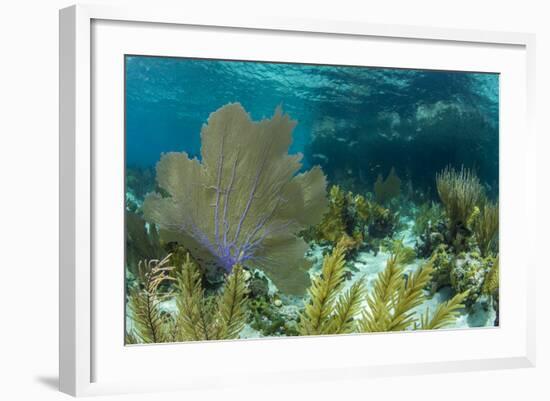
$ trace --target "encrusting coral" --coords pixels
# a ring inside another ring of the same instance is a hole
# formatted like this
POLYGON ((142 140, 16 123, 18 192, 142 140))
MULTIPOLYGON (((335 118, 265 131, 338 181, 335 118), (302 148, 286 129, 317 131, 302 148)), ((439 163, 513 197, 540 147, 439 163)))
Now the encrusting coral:
POLYGON ((494 262, 494 258, 483 258, 479 255, 474 253, 465 253, 454 258, 450 272, 450 278, 451 286, 455 292, 468 292, 468 296, 465 300, 465 305, 470 308, 479 298, 482 294, 483 283, 494 262))
POLYGON ((303 256, 308 246, 296 233, 319 222, 326 208, 326 179, 319 166, 299 175, 301 154, 288 155, 295 123, 278 108, 272 119, 253 122, 240 104, 229 104, 212 113, 201 131, 201 160, 192 159, 185 153, 164 153, 157 165, 157 184, 168 196, 157 193, 148 194, 142 207, 147 220, 160 226, 162 237, 183 244, 201 265, 221 266, 229 273, 235 265, 251 265, 264 271, 281 291, 298 295, 303 294, 309 283, 308 265, 303 256))
POLYGON ((401 189, 401 181, 397 175, 394 168, 392 167, 388 175, 384 181, 382 174, 379 174, 376 181, 374 185, 374 192, 376 201, 381 204, 385 204, 394 198, 400 195, 401 189))
MULTIPOLYGON (((457 255, 449 251, 449 247, 442 244, 436 248, 436 250, 432 256, 434 271, 432 275, 432 293, 446 286, 450 286, 455 293, 468 292, 463 302, 467 308, 472 307, 485 293, 484 287, 494 268, 494 264, 499 264, 493 256, 482 257, 478 252, 463 252, 457 255)), ((498 279, 497 279, 494 291, 498 292, 498 279)))

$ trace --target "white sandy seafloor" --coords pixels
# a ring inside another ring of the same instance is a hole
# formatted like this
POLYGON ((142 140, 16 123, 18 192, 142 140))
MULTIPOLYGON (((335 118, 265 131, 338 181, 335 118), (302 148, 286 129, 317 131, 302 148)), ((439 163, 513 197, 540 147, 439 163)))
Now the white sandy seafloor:
MULTIPOLYGON (((390 253, 380 250, 375 257, 374 252, 359 252, 352 260, 347 262, 349 267, 354 266, 353 276, 344 283, 343 291, 348 290, 360 277, 365 279, 368 293, 372 292, 375 281, 379 273, 385 269, 390 253)), ((472 308, 469 312, 464 309, 460 310, 457 318, 454 324, 446 326, 445 329, 462 329, 476 327, 492 327, 496 317, 496 313, 491 303, 483 296, 472 308)), ((446 301, 452 297, 452 291, 448 286, 436 292, 414 310, 417 314, 433 313, 439 304, 446 301)), ((315 246, 309 251, 308 257, 315 262, 310 271, 312 278, 320 274, 323 260, 323 252, 328 253, 327 247, 315 246)), ((393 237, 397 239, 401 239, 406 246, 414 248, 416 239, 412 231, 413 221, 405 218, 401 220, 405 229, 393 237)), ((303 300, 290 297, 282 297, 286 303, 281 307, 281 312, 297 313, 303 305, 303 300)), ((261 333, 246 325, 240 334, 239 338, 255 338, 262 337, 261 333)), ((414 272, 425 263, 426 259, 417 259, 412 263, 404 267, 404 273, 409 274, 414 272)), ((276 291, 270 280, 270 292, 276 291)), ((362 307, 369 308, 366 299, 362 307)))
MULTIPOLYGON (((385 269, 387 260, 391 254, 387 252, 380 250, 375 257, 374 252, 359 252, 352 261, 348 261, 356 270, 351 279, 346 281, 344 288, 346 291, 356 281, 362 277, 366 280, 367 291, 370 293, 373 289, 375 281, 379 273, 385 269)), ((459 315, 453 325, 446 326, 445 328, 465 328, 493 326, 496 317, 496 313, 491 303, 483 297, 473 306, 471 311, 461 310, 459 315)), ((446 301, 452 297, 452 291, 450 288, 446 287, 441 289, 431 296, 422 304, 415 308, 415 312, 420 313, 433 312, 439 304, 446 301)), ((405 229, 393 237, 396 239, 401 239, 404 245, 414 248, 416 240, 416 238, 412 232, 413 221, 409 219, 401 219, 405 229)), ((317 260, 311 271, 313 275, 319 274, 322 266, 323 248, 318 246, 312 249, 312 256, 317 260)), ((424 259, 417 259, 405 267, 404 273, 409 274, 414 272, 427 261, 424 259)), ((366 300, 363 307, 368 308, 366 300)), ((427 290, 425 294, 430 294, 427 290)))
MULTIPOLYGON (((361 278, 365 279, 368 293, 372 292, 377 275, 385 269, 390 253, 380 250, 375 257, 374 252, 360 252, 351 260, 347 262, 349 267, 354 266, 352 278, 345 282, 343 290, 347 290, 355 282, 361 278)), ((461 310, 454 324, 446 326, 445 329, 459 329, 477 327, 492 327, 496 317, 496 313, 490 301, 483 297, 473 306, 471 311, 461 310)), ((416 313, 432 313, 440 303, 447 301, 452 295, 451 289, 446 287, 441 289, 431 296, 422 304, 415 308, 416 313)), ((307 257, 314 261, 310 274, 312 278, 320 274, 323 260, 323 252, 328 253, 327 247, 315 246, 308 252, 307 257)), ((284 314, 296 316, 302 308, 304 299, 286 296, 279 294, 284 303, 280 310, 284 314)), ((407 219, 402 219, 404 230, 393 237, 397 239, 401 239, 406 246, 414 248, 416 239, 412 232, 413 221, 407 219)), ((243 339, 260 338, 265 336, 247 324, 239 334, 239 338, 243 339)), ((426 259, 418 259, 405 267, 404 273, 409 274, 416 270, 425 263, 426 259)), ((162 303, 162 309, 170 313, 176 313, 177 309, 174 298, 162 303)), ((274 294, 277 290, 267 276, 269 284, 269 293, 274 294)), ((128 312, 127 319, 127 325, 130 329, 133 325, 128 312)), ((366 299, 362 307, 369 308, 366 299)))

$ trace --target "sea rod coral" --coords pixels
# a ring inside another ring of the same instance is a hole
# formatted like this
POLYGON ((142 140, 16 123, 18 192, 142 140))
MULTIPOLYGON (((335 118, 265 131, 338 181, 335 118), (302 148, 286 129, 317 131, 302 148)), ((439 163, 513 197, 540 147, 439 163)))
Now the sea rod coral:
POLYGON ((163 154, 157 165, 157 182, 163 193, 151 193, 145 198, 143 209, 146 219, 161 228, 161 235, 185 246, 201 265, 221 266, 229 273, 234 265, 250 265, 263 270, 281 291, 293 294, 302 294, 308 286, 307 261, 303 258, 308 245, 295 233, 319 222, 326 208, 326 178, 318 166, 304 173, 297 174, 301 167, 301 154, 287 154, 292 140, 292 131, 296 124, 278 108, 272 118, 254 122, 239 103, 226 105, 211 114, 201 133, 201 160, 191 158, 184 152, 163 154))

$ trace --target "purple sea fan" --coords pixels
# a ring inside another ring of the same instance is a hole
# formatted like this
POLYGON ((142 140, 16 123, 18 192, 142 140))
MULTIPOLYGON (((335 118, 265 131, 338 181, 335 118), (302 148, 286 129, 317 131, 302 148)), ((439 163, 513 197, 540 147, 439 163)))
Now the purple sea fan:
POLYGON ((164 153, 157 165, 157 183, 170 196, 165 196, 155 193, 147 195, 143 207, 146 219, 158 225, 162 231, 182 244, 202 263, 220 266, 229 272, 235 264, 243 264, 262 269, 281 291, 291 294, 302 294, 309 284, 308 265, 304 257, 308 245, 295 233, 319 222, 326 208, 326 178, 318 165, 307 172, 299 174, 301 154, 289 155, 288 150, 292 140, 292 132, 296 124, 278 108, 271 119, 253 122, 239 103, 225 105, 210 115, 201 132, 201 160, 189 158, 186 153, 164 153))

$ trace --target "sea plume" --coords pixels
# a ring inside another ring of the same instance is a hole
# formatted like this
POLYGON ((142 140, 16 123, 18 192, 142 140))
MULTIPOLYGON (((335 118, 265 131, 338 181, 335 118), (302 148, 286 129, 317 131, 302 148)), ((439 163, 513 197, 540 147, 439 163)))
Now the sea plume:
POLYGON ((300 295, 309 284, 306 262, 303 257, 308 245, 295 233, 319 222, 326 208, 326 178, 318 166, 298 175, 302 154, 290 155, 288 150, 292 140, 292 131, 296 124, 278 108, 272 118, 254 122, 239 103, 225 105, 210 115, 201 132, 201 160, 189 158, 185 152, 164 154, 157 165, 157 182, 163 193, 147 194, 143 207, 146 219, 160 227, 165 236, 184 245, 200 263, 221 266, 229 273, 237 263, 261 268, 283 292, 300 295))

